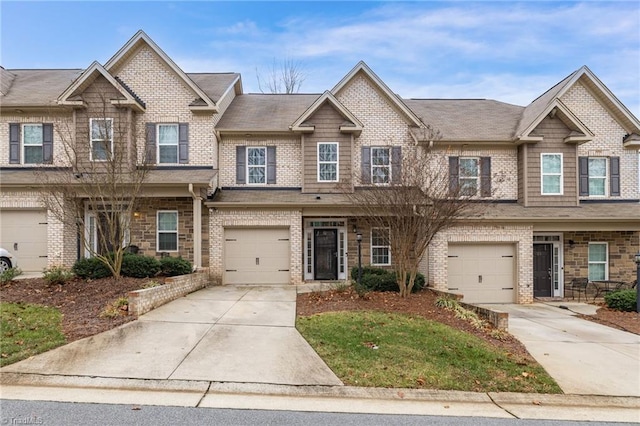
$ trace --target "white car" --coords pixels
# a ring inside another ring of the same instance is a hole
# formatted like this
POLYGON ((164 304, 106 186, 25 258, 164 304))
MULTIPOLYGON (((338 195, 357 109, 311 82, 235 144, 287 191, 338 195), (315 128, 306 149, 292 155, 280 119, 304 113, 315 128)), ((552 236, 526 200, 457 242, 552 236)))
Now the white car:
POLYGON ((17 267, 17 262, 14 256, 9 252, 3 248, 0 248, 0 273, 1 273, 13 267, 17 267))

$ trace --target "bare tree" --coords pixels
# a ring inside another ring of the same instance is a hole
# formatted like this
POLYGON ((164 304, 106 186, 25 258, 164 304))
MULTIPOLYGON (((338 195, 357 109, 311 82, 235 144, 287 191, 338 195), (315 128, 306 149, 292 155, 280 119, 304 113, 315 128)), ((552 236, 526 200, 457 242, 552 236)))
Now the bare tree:
POLYGON ((58 123, 55 129, 58 139, 53 164, 58 167, 42 166, 37 171, 40 198, 43 204, 54 218, 61 223, 68 234, 73 229, 84 250, 89 256, 98 258, 112 273, 114 277, 119 278, 124 254, 128 244, 130 223, 133 213, 139 206, 143 184, 149 171, 146 163, 149 153, 145 152, 146 131, 137 128, 135 112, 130 109, 114 106, 111 101, 114 95, 104 88, 87 95, 86 108, 76 111, 74 120, 58 123))
POLYGON ((256 67, 256 73, 259 89, 261 93, 281 93, 290 94, 299 92, 302 84, 306 78, 306 73, 302 64, 298 61, 293 60, 290 58, 285 58, 280 64, 274 59, 270 70, 265 78, 263 78, 256 67))
MULTIPOLYGON (((450 180, 446 152, 434 150, 426 146, 416 146, 414 152, 406 152, 397 160, 402 166, 394 170, 395 176, 381 177, 380 184, 360 187, 345 193, 362 219, 371 227, 389 229, 388 235, 392 261, 396 274, 401 296, 406 297, 411 294, 421 259, 436 234, 453 226, 464 216, 473 212, 476 204, 471 201, 469 188, 463 188, 450 180)), ((422 130, 427 134, 425 140, 436 140, 440 138, 440 133, 428 127, 422 130)))

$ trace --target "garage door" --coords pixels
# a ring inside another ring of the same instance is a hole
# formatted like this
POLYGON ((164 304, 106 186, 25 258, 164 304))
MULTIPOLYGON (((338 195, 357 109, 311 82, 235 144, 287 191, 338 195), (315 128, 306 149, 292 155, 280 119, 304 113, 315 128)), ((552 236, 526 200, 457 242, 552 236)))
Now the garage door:
POLYGON ((47 267, 47 220, 45 211, 34 211, 30 210, 18 211, 9 211, 3 210, 0 214, 0 246, 11 252, 17 259, 19 268, 25 272, 40 272, 47 267))
POLYGON ((273 229, 267 228, 251 229, 225 229, 225 275, 224 284, 290 284, 290 251, 289 228, 283 228, 273 229))
POLYGON ((464 295, 463 301, 469 303, 516 303, 515 290, 516 286, 515 279, 515 244, 500 244, 482 245, 449 245, 448 258, 448 286, 450 290, 464 295))

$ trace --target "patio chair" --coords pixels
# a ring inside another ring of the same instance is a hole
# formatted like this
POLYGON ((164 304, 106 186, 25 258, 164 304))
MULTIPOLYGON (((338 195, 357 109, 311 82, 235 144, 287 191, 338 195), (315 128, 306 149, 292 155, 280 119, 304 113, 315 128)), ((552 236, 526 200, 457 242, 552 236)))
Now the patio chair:
POLYGON ((587 298, 587 293, 586 295, 587 287, 589 282, 587 278, 573 278, 567 287, 567 290, 572 290, 572 299, 575 299, 575 292, 578 292, 578 297, 579 297, 578 301, 581 301, 581 292, 585 297, 585 301, 587 298))

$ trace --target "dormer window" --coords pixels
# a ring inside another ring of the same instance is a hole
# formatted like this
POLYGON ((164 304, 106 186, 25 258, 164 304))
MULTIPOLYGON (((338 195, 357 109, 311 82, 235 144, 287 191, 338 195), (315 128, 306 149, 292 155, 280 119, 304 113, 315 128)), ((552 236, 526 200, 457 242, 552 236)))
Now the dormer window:
POLYGON ((541 195, 563 195, 563 158, 562 154, 541 154, 541 195))
POLYGON ((113 140, 112 119, 108 118, 106 119, 90 119, 90 145, 91 143, 90 158, 91 161, 105 161, 110 160, 113 150, 113 140))
POLYGON ((318 159, 317 163, 318 177, 317 176, 319 182, 337 182, 339 178, 338 167, 338 142, 331 142, 329 143, 319 143, 317 150, 318 159))

